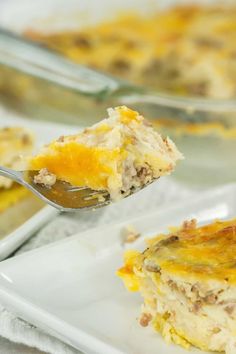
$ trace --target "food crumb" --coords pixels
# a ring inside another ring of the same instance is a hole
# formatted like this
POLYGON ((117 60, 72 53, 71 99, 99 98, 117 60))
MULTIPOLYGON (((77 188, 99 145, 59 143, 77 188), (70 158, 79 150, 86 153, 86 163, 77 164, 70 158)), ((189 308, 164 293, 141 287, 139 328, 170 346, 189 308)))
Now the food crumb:
POLYGON ((149 313, 142 313, 142 314, 139 320, 140 325, 144 327, 147 327, 149 323, 152 319, 152 315, 149 313))
POLYGON ((133 225, 129 225, 125 227, 123 231, 124 241, 124 243, 131 243, 135 241, 139 238, 141 234, 137 231, 133 225))
POLYGON ((34 176, 34 183, 36 184, 40 184, 46 186, 44 187, 49 187, 53 186, 56 182, 56 175, 55 175, 51 173, 45 168, 44 168, 40 170, 38 174, 34 176))
POLYGON ((183 230, 191 230, 196 229, 197 225, 197 220, 195 219, 190 219, 192 220, 187 220, 183 222, 182 227, 183 230))
POLYGON ((62 144, 65 140, 65 136, 61 135, 63 136, 60 136, 57 140, 57 142, 62 142, 62 144))

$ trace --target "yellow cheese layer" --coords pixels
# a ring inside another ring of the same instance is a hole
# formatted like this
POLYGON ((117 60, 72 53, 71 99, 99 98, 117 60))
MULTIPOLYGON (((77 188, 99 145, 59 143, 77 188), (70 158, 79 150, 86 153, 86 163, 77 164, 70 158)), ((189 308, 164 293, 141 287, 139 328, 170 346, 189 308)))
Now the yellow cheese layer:
POLYGON ((39 170, 43 168, 47 168, 52 173, 56 175, 58 179, 68 182, 73 185, 78 186, 89 186, 94 189, 100 189, 107 188, 108 177, 117 173, 116 168, 116 162, 123 156, 120 149, 109 150, 97 147, 91 147, 80 144, 74 141, 63 143, 54 142, 48 146, 48 152, 44 155, 39 155, 33 158, 30 163, 30 169, 39 170))
POLYGON ((31 39, 40 41, 45 45, 61 53, 80 64, 110 73, 148 87, 177 94, 221 98, 235 98, 235 42, 236 38, 235 23, 236 7, 204 6, 185 5, 174 7, 148 16, 135 13, 122 16, 97 25, 79 30, 50 33, 38 33, 29 29, 26 34, 31 39))
POLYGON ((153 126, 159 131, 163 129, 170 131, 173 135, 177 135, 181 136, 183 135, 206 136, 216 136, 227 139, 236 139, 236 127, 227 127, 220 122, 214 121, 216 122, 206 122, 202 123, 196 122, 186 122, 174 119, 164 118, 152 119, 153 126))
POLYGON ((23 187, 18 185, 14 185, 9 189, 0 189, 0 212, 2 212, 11 206, 15 205, 17 202, 25 198, 30 195, 30 192, 26 189, 23 187))
POLYGON ((136 276, 134 272, 134 268, 137 258, 140 254, 140 252, 133 250, 128 250, 130 251, 126 251, 124 255, 124 259, 125 265, 117 271, 117 275, 121 277, 129 291, 138 291, 139 289, 139 280, 137 276, 136 276))
POLYGON ((143 118, 136 112, 124 106, 114 108, 117 113, 117 125, 120 129, 121 137, 120 147, 110 148, 107 139, 109 132, 114 129, 114 125, 108 125, 104 119, 104 123, 86 129, 81 133, 75 135, 63 137, 47 146, 45 152, 36 156, 31 159, 29 169, 38 170, 45 168, 51 173, 55 174, 59 180, 63 180, 75 186, 88 186, 93 189, 108 189, 108 179, 122 173, 121 168, 121 163, 127 155, 126 146, 132 142, 132 136, 122 136, 124 128, 124 126, 130 126, 133 122, 138 124, 143 122, 143 118), (102 139, 107 147, 99 146, 102 139), (94 138, 92 147, 88 142, 94 138), (86 144, 81 142, 81 140, 86 142, 86 144))
POLYGON ((118 271, 118 275, 122 277, 129 290, 138 290, 139 286, 135 286, 132 284, 139 284, 139 279, 138 272, 142 272, 143 262, 146 259, 159 266, 161 270, 171 275, 177 275, 187 279, 194 278, 201 280, 218 280, 236 284, 236 219, 229 221, 217 221, 206 226, 191 229, 183 228, 173 234, 165 235, 167 236, 160 235, 151 240, 150 247, 143 253, 133 253, 133 251, 128 251, 125 256, 125 265, 118 271), (171 237, 170 242, 162 242, 171 237))

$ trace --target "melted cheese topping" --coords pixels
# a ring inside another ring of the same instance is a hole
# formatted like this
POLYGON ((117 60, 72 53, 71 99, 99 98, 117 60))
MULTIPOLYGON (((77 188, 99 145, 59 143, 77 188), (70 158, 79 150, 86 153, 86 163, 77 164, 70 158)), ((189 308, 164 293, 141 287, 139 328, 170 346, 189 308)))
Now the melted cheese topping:
POLYGON ((29 164, 29 169, 38 170, 47 169, 49 173, 54 174, 58 180, 63 180, 75 186, 85 186, 97 190, 106 190, 116 199, 115 195, 121 197, 126 193, 130 192, 132 188, 138 188, 154 179, 166 174, 169 174, 173 169, 177 160, 183 158, 182 154, 178 151, 175 145, 169 138, 163 139, 139 113, 130 109, 125 106, 121 106, 113 109, 108 109, 109 117, 91 127, 87 128, 82 132, 76 135, 62 137, 46 146, 44 148, 40 154, 30 159, 29 164))
POLYGON ((123 282, 124 280, 125 285, 129 291, 138 291, 140 287, 139 284, 139 280, 134 273, 134 266, 136 262, 136 258, 140 256, 140 252, 133 250, 129 250, 125 252, 124 257, 124 261, 125 265, 117 271, 117 275, 122 278, 123 282))
MULTIPOLYGON (((86 129, 80 134, 64 137, 62 141, 58 140, 53 142, 47 146, 47 152, 39 155, 31 159, 30 164, 30 168, 37 170, 44 168, 56 175, 58 179, 66 181, 75 186, 88 186, 93 189, 99 190, 104 189, 108 189, 109 185, 109 180, 112 178, 117 179, 117 184, 121 183, 116 176, 121 173, 122 163, 127 156, 126 146, 132 142, 132 137, 128 136, 124 136, 123 142, 121 139, 121 145, 113 148, 106 144, 106 137, 114 128, 114 124, 109 124, 105 121, 86 129)), ((116 108, 117 116, 117 128, 120 123, 120 129, 124 129, 125 126, 130 126, 133 122, 140 123, 144 120, 137 112, 122 106, 116 108)))
POLYGON ((138 112, 130 109, 125 106, 119 106, 121 107, 117 107, 117 111, 120 115, 120 119, 119 119, 121 123, 126 125, 129 124, 133 121, 134 121, 141 124, 143 120, 142 116, 140 116, 138 112))
POLYGON ((118 273, 124 280, 128 286, 127 287, 132 290, 132 282, 137 282, 136 270, 141 271, 145 259, 150 260, 163 271, 171 275, 176 275, 186 278, 195 278, 201 280, 213 280, 213 279, 235 284, 236 282, 236 219, 229 221, 217 221, 209 225, 197 228, 189 229, 181 229, 173 234, 167 236, 161 235, 151 239, 150 246, 143 254, 135 253, 135 258, 133 253, 128 251, 125 257, 125 265, 118 273), (126 276, 129 276, 129 283, 126 282, 126 276))
POLYGON ((114 175, 117 173, 115 160, 121 159, 124 154, 120 149, 107 150, 97 147, 91 147, 80 144, 74 141, 72 141, 65 144, 54 142, 48 146, 50 153, 43 155, 39 155, 32 159, 30 164, 32 169, 39 170, 46 167, 50 172, 56 175, 58 179, 66 181, 75 186, 89 186, 94 189, 104 189, 108 187, 108 176, 114 175))
POLYGON ((160 131, 162 128, 165 132, 170 131, 172 135, 179 136, 185 135, 204 136, 214 136, 226 139, 236 139, 236 128, 232 126, 233 127, 227 127, 220 122, 206 122, 202 123, 196 122, 186 122, 174 119, 164 118, 152 119, 154 128, 158 129, 160 131))
POLYGON ((172 8, 149 17, 134 14, 123 16, 111 21, 78 31, 64 32, 50 34, 38 33, 29 30, 26 35, 32 39, 40 41, 50 48, 54 49, 75 61, 82 64, 111 73, 139 84, 159 90, 185 95, 202 96, 220 98, 226 98, 235 97, 236 93, 235 44, 236 39, 235 22, 236 7, 203 6, 205 7, 188 5, 186 6, 172 8))
POLYGON ((235 338, 236 308, 235 302, 236 276, 236 219, 228 221, 217 221, 202 227, 196 227, 196 220, 192 220, 183 224, 181 228, 171 228, 171 233, 167 235, 161 234, 152 239, 148 240, 148 247, 143 253, 136 251, 126 251, 124 259, 124 265, 117 273, 130 291, 139 291, 144 299, 140 324, 146 327, 150 322, 155 330, 159 331, 168 343, 174 342, 188 349, 190 345, 194 345, 205 351, 215 351, 230 354, 235 352, 236 343, 235 338), (142 320, 150 319, 148 323, 142 320))

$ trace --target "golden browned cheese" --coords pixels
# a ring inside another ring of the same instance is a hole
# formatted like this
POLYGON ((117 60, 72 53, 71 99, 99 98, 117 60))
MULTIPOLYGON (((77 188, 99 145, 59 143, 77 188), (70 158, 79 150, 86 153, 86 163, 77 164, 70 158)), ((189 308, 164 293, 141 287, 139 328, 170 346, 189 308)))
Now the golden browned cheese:
POLYGON ((142 270, 145 260, 150 260, 154 266, 168 274, 199 280, 214 280, 225 281, 230 284, 236 284, 236 219, 229 221, 218 221, 202 227, 182 228, 168 235, 160 235, 148 241, 149 247, 142 253, 135 251, 128 251, 125 255, 125 265, 118 271, 118 275, 122 277, 130 290, 138 290, 139 278, 135 273, 135 269, 142 270))
POLYGON ((29 29, 25 35, 63 54, 78 63, 116 75, 148 87, 177 94, 221 98, 236 97, 236 69, 235 58, 236 24, 235 20, 236 12, 236 7, 202 6, 204 7, 187 5, 180 7, 175 7, 148 17, 135 14, 127 14, 98 25, 76 31, 61 32, 49 34, 35 32, 29 29))

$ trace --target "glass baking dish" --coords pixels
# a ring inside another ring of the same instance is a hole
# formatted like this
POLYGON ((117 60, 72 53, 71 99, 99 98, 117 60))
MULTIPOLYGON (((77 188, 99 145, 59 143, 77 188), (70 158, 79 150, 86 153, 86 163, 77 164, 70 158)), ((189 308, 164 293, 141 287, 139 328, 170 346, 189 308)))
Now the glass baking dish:
MULTIPOLYGON (((194 98, 171 95, 167 95, 161 92, 151 92, 145 88, 141 88, 104 74, 93 71, 67 61, 58 54, 53 54, 46 49, 36 45, 30 48, 30 43, 21 41, 21 37, 15 38, 2 30, 0 38, 0 91, 1 101, 12 108, 36 118, 67 122, 84 126, 91 124, 105 115, 105 109, 110 106, 125 104, 134 108, 153 120, 158 129, 171 136, 185 155, 186 159, 177 170, 177 175, 187 180, 206 183, 219 183, 236 180, 236 160, 234 156, 236 145, 236 100, 194 98), (200 123, 203 129, 198 129, 200 123), (43 70, 46 64, 47 70, 43 70)), ((33 2, 29 0, 1 0, 0 5, 0 26, 6 30, 20 35, 29 28, 46 32, 61 31, 76 28, 80 28, 114 18, 121 13, 134 11, 147 15, 160 10, 168 6, 173 6, 177 4, 189 4, 189 1, 133 0, 99 1, 99 7, 96 0, 79 1, 73 0, 37 0, 33 2)), ((194 1, 203 5, 216 2, 212 1, 194 1)), ((233 1, 223 1, 225 5, 233 1)))

